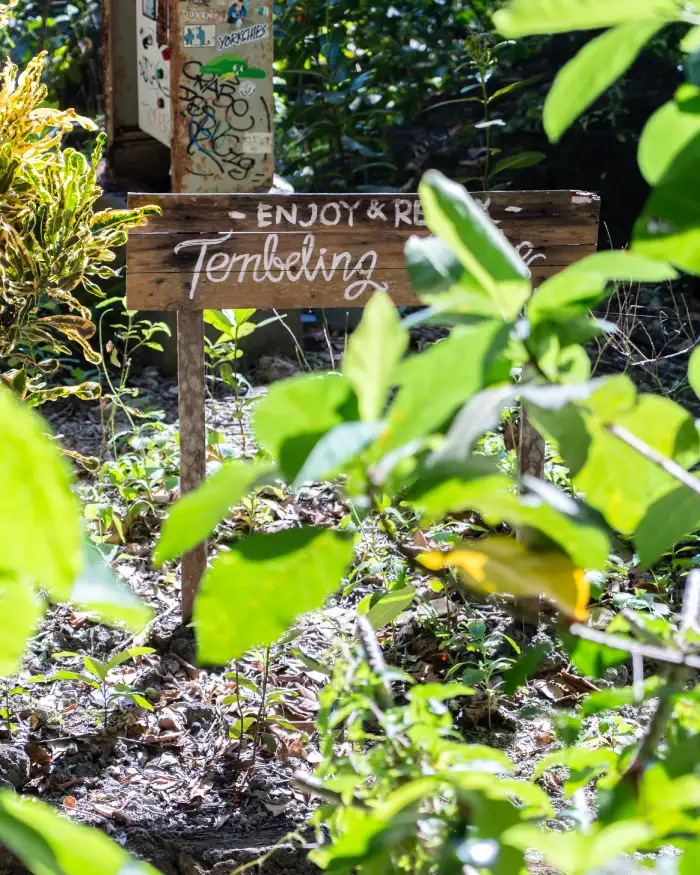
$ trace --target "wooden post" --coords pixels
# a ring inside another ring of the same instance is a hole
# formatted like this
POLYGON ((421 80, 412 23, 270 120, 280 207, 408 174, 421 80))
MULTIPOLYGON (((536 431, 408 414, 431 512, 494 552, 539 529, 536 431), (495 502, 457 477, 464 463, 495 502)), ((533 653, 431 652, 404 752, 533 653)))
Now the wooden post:
MULTIPOLYGON (((184 0, 170 0, 171 165, 172 191, 187 193, 225 193, 267 191, 273 180, 272 0, 184 0)), ((179 309, 177 327, 181 477, 181 494, 197 489, 206 473, 204 322, 201 311, 179 309)), ((182 620, 190 621, 198 587, 206 568, 207 548, 206 541, 181 558, 182 620)))

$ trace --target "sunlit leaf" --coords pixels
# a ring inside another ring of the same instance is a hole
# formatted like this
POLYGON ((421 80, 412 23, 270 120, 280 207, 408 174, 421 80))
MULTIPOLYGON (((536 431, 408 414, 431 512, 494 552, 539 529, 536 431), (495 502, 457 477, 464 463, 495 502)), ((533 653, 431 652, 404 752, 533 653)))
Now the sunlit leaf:
POLYGON ((656 18, 668 21, 678 20, 680 13, 679 7, 675 0, 512 0, 503 9, 496 12, 493 18, 495 27, 506 36, 515 38, 532 34, 547 34, 577 30, 589 30, 617 25, 625 22, 656 18))
POLYGON ((644 21, 634 19, 610 30, 590 41, 559 71, 545 102, 543 117, 545 130, 551 142, 558 142, 562 135, 578 117, 628 69, 644 46, 665 23, 659 20, 644 21))
POLYGON ((45 588, 54 599, 64 601, 69 597, 74 580, 83 562, 83 544, 76 501, 71 491, 68 471, 56 447, 51 445, 45 436, 46 427, 40 418, 16 401, 7 390, 0 388, 0 552, 3 570, 24 585, 37 585, 45 588))
POLYGON ((339 423, 358 420, 359 416, 356 397, 347 378, 336 374, 306 374, 273 384, 253 413, 253 428, 256 439, 271 455, 288 481, 292 482, 299 473, 311 451, 324 434, 339 423))
POLYGON ((437 171, 431 169, 423 176, 419 190, 428 228, 448 245, 476 283, 490 295, 503 319, 510 322, 516 317, 530 292, 529 270, 515 250, 488 217, 483 208, 463 187, 449 180, 437 171))
POLYGON ((72 822, 58 815, 50 806, 38 801, 20 798, 14 793, 3 790, 0 794, 0 840, 36 875, 87 875, 98 872, 102 875, 158 875, 158 871, 147 863, 139 862, 99 830, 72 822))
POLYGON ((374 628, 378 629, 387 624, 393 623, 396 618, 411 606, 416 596, 416 591, 414 587, 410 586, 390 591, 379 599, 370 609, 367 614, 367 618, 374 628))
POLYGON ((526 548, 515 540, 493 537, 480 541, 475 541, 447 552, 429 552, 418 555, 419 562, 431 571, 452 567, 459 569, 467 585, 486 592, 535 597, 541 594, 553 601, 565 615, 578 620, 586 620, 589 588, 582 570, 561 554, 528 552, 526 548))
POLYGON ((376 291, 365 309, 361 322, 349 339, 343 362, 343 373, 353 387, 359 403, 360 416, 364 421, 373 422, 381 417, 386 405, 388 392, 395 380, 396 369, 408 345, 408 332, 402 324, 397 310, 386 292, 376 291))
MULTIPOLYGON (((672 100, 663 105, 650 117, 645 126, 639 143, 638 156, 639 167, 645 179, 652 186, 658 184, 679 153, 696 137, 700 136, 700 112, 691 110, 689 106, 685 111, 679 100, 672 100)), ((676 94, 681 98, 685 97, 697 103, 700 90, 690 85, 683 85, 676 94)))
POLYGON ((354 550, 352 541, 330 530, 296 528, 269 534, 257 533, 232 546, 231 551, 218 554, 204 578, 194 607, 194 623, 197 633, 199 659, 205 663, 223 664, 240 656, 253 646, 261 646, 274 642, 292 623, 298 615, 320 607, 324 598, 338 588, 354 550))
POLYGON ((231 460, 225 462, 218 471, 206 479, 198 489, 181 497, 173 506, 163 526, 154 553, 154 563, 160 565, 186 552, 208 537, 226 516, 228 509, 238 504, 256 483, 273 474, 274 465, 267 463, 231 460))

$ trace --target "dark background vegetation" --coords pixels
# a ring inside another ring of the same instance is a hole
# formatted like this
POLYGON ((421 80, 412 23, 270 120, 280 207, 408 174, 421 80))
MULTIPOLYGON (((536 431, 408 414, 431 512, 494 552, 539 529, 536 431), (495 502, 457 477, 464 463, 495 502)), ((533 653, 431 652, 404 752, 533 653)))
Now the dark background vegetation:
MULTIPOLYGON (((287 0, 276 5, 277 171, 302 191, 415 190, 422 173, 433 166, 478 191, 484 158, 485 129, 474 127, 484 119, 478 70, 478 53, 500 42, 492 33, 490 15, 501 3, 495 0, 397 0, 378 3, 365 0, 304 0, 303 4, 287 0)), ((635 161, 638 136, 651 110, 669 98, 680 79, 677 34, 668 28, 645 52, 629 74, 594 105, 556 147, 547 142, 540 123, 543 100, 556 72, 588 38, 588 34, 547 36, 502 45, 494 51, 485 82, 489 93, 522 82, 492 104, 491 147, 503 150, 492 161, 526 150, 546 153, 538 165, 506 171, 491 182, 493 188, 570 188, 596 191, 602 196, 604 221, 614 245, 624 245, 647 193, 635 161)), ((41 49, 51 56, 47 79, 50 102, 99 118, 103 111, 100 47, 100 3, 96 0, 20 0, 14 24, 2 36, 0 51, 22 65, 41 49)))

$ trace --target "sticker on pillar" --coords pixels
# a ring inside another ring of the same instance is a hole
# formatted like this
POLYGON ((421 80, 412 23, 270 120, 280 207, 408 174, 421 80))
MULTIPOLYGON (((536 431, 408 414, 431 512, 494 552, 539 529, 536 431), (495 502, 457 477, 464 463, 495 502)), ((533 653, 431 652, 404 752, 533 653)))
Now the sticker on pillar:
POLYGON ((156 0, 142 0, 142 12, 144 16, 150 19, 155 21, 157 17, 156 6, 156 0))
POLYGON ((217 35, 217 45, 218 51, 224 51, 238 45, 258 41, 263 39, 269 35, 269 27, 267 23, 261 23, 252 26, 230 31, 226 33, 217 35))
POLYGON ((257 68, 251 67, 238 54, 228 54, 216 58, 201 66, 201 71, 204 73, 214 74, 223 80, 236 78, 245 79, 265 79, 266 75, 265 71, 257 68))
POLYGON ((207 47, 215 45, 216 39, 216 25, 187 25, 184 29, 184 45, 188 48, 198 48, 207 47))
POLYGON ((249 0, 232 0, 227 11, 227 21, 229 24, 233 24, 239 27, 242 26, 243 22, 249 11, 249 0))
POLYGON ((272 151, 273 147, 273 135, 269 133, 257 132, 246 132, 241 135, 240 142, 241 151, 246 154, 264 154, 272 151))
POLYGON ((185 20, 201 22, 219 22, 223 23, 223 16, 219 11, 201 7, 189 7, 184 10, 183 16, 185 20))

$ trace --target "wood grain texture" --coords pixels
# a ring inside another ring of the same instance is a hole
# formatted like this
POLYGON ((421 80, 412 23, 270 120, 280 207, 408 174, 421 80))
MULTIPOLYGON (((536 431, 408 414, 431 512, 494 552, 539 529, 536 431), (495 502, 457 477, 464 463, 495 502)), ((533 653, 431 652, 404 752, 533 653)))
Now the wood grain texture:
MULTIPOLYGON (((205 389, 204 328, 203 315, 198 312, 184 311, 178 313, 177 326, 180 450, 180 492, 185 494, 198 488, 206 474, 205 389)), ((181 564, 182 620, 188 622, 191 618, 195 596, 207 562, 207 546, 205 541, 183 556, 181 564)))
MULTIPOLYGON (((158 204, 164 213, 131 233, 127 247, 127 298, 131 309, 188 310, 254 306, 259 308, 348 307, 363 306, 376 288, 386 288, 397 304, 419 305, 410 287, 404 263, 404 246, 410 235, 428 236, 417 195, 378 194, 374 195, 129 195, 130 207, 158 204)), ((529 266, 536 283, 596 251, 600 201, 592 194, 565 192, 493 192, 476 196, 529 266)))

